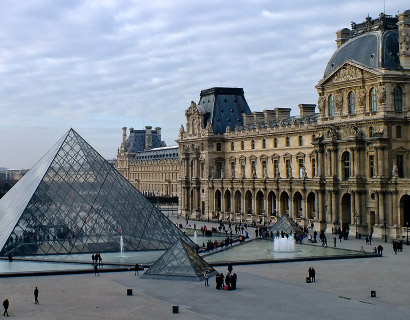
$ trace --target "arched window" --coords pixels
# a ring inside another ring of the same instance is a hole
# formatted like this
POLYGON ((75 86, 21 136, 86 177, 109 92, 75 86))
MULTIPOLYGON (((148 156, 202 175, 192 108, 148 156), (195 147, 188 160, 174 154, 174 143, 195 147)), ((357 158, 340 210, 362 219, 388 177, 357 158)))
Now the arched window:
POLYGON ((394 105, 395 111, 402 111, 402 91, 401 87, 397 86, 394 89, 393 93, 394 95, 394 105))
POLYGON ((196 121, 194 118, 192 121, 192 134, 196 134, 196 121))
POLYGON ((349 114, 355 114, 355 96, 353 91, 350 91, 348 95, 348 110, 349 114))
POLYGON ((376 112, 377 108, 376 93, 375 88, 371 88, 369 94, 370 111, 372 112, 376 112))
POLYGON ((342 176, 343 174, 342 179, 344 180, 348 180, 351 174, 351 168, 350 153, 346 151, 346 152, 343 153, 342 158, 342 170, 343 168, 342 176))
POLYGON ((328 115, 329 117, 333 117, 334 113, 334 106, 333 95, 331 95, 333 94, 329 95, 328 100, 328 115))

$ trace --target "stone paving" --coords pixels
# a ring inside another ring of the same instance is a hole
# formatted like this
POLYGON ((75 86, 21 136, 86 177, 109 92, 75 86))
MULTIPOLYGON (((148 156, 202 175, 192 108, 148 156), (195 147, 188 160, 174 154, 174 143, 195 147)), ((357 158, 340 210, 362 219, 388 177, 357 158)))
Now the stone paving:
MULTIPOLYGON (((404 250, 395 255, 392 249, 391 243, 385 243, 381 240, 374 240, 372 246, 366 245, 364 240, 351 239, 336 245, 343 248, 359 250, 362 245, 368 251, 380 243, 384 248, 383 257, 378 258, 305 262, 234 266, 234 271, 238 276, 238 289, 234 291, 219 291, 215 289, 214 278, 210 279, 211 287, 204 287, 204 282, 193 282, 141 279, 132 272, 112 273, 103 273, 97 278, 93 274, 56 276, 28 277, 0 279, 0 299, 10 298, 10 316, 19 319, 220 319, 370 319, 406 319, 410 317, 410 274, 408 270, 410 262, 410 247, 404 245, 404 250), (307 270, 311 265, 316 269, 316 283, 306 283, 307 270), (40 293, 39 297, 40 305, 34 305, 33 291, 35 286, 39 287, 40 293), (179 305, 180 314, 172 314, 172 305, 179 305), (126 288, 133 288, 133 296, 126 296, 126 288), (370 298, 370 290, 376 290, 377 298, 370 298)), ((226 267, 220 267, 217 271, 226 273, 226 267)), ((328 243, 332 244, 332 235, 328 235, 328 243)), ((249 234, 254 237, 254 231, 250 229, 249 234)), ((196 223, 198 228, 203 224, 196 223)))

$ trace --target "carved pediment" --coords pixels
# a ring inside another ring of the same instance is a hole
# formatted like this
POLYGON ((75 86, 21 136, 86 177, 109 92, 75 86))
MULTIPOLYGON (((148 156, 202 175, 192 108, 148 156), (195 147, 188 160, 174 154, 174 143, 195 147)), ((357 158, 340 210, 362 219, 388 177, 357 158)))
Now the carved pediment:
POLYGON ((198 114, 198 111, 196 103, 193 101, 191 101, 190 107, 186 110, 185 114, 187 118, 191 116, 191 115, 198 114))

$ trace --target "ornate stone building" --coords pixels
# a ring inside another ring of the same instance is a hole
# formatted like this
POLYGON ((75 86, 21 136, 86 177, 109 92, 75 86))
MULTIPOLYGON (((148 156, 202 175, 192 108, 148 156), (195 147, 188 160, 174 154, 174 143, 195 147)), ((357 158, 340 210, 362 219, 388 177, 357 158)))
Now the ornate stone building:
POLYGON ((153 196, 167 196, 176 197, 178 193, 178 175, 179 171, 178 154, 178 146, 167 147, 165 142, 161 141, 161 128, 157 127, 154 131, 149 125, 143 130, 134 130, 134 128, 129 129, 130 133, 127 138, 127 127, 123 128, 122 142, 117 155, 117 170, 136 187, 141 192, 146 195, 153 196))
POLYGON ((246 102, 242 89, 214 88, 202 91, 198 105, 192 101, 186 112, 186 127, 181 126, 178 140, 180 167, 180 211, 191 218, 212 219, 217 217, 234 220, 266 222, 286 213, 306 226, 314 221, 315 228, 330 230, 335 227, 380 237, 387 235, 394 237, 403 235, 410 220, 410 42, 410 10, 393 17, 382 14, 376 19, 367 18, 362 24, 352 23, 351 28, 337 31, 337 49, 327 64, 323 77, 316 86, 319 95, 317 114, 313 104, 299 104, 300 116, 290 117, 290 109, 284 108, 251 112, 246 102))

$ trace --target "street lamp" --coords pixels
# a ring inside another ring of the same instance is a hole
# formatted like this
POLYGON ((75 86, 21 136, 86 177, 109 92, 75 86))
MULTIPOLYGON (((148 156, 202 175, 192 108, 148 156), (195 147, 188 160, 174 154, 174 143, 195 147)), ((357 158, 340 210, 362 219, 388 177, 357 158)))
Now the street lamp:
POLYGON ((405 225, 406 223, 407 235, 407 245, 409 245, 409 223, 406 219, 405 225))
POLYGON ((387 220, 384 220, 384 224, 385 234, 385 241, 387 244, 387 220))
POLYGON ((357 240, 358 236, 358 233, 357 226, 359 214, 358 214, 356 211, 354 215, 355 223, 356 230, 355 234, 356 233, 355 237, 357 240))

